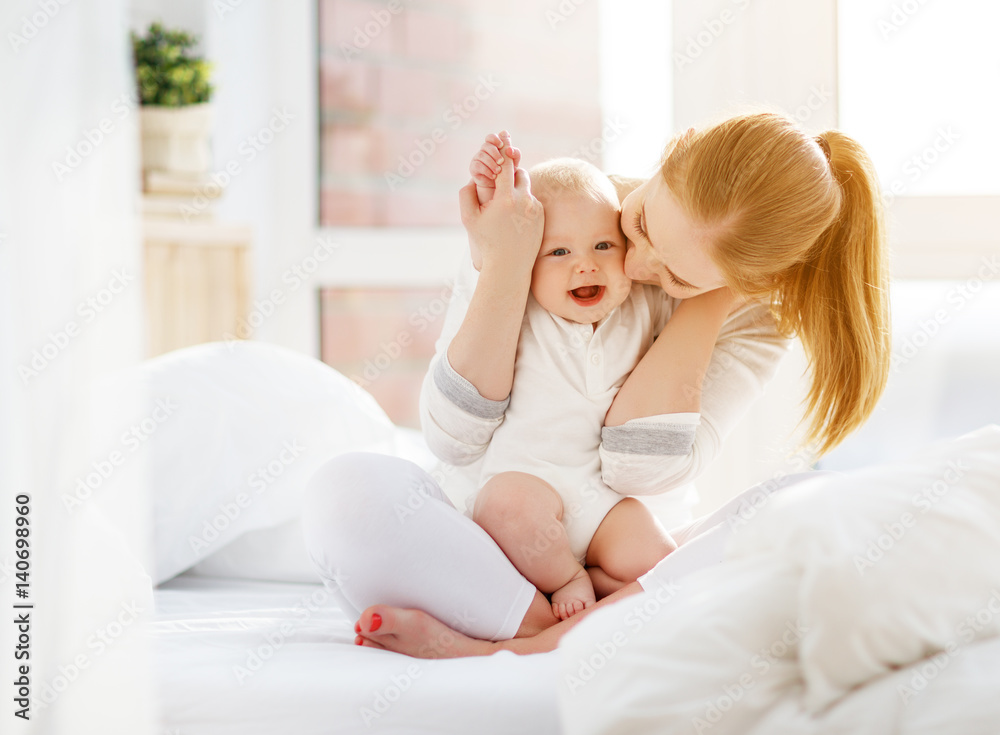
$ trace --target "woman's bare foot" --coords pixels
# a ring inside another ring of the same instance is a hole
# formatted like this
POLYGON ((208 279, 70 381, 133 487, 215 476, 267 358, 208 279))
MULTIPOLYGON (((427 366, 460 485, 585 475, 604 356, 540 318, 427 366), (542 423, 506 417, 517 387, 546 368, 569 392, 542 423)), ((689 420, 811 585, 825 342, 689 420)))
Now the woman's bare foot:
POLYGON ((494 643, 469 637, 452 629, 429 614, 417 609, 405 609, 376 604, 366 609, 355 626, 355 644, 366 647, 379 648, 421 658, 447 658, 493 654, 498 648, 494 643))
POLYGON ((582 611, 595 603, 596 599, 593 585, 590 576, 582 566, 570 581, 552 593, 551 598, 553 614, 562 621, 582 611))

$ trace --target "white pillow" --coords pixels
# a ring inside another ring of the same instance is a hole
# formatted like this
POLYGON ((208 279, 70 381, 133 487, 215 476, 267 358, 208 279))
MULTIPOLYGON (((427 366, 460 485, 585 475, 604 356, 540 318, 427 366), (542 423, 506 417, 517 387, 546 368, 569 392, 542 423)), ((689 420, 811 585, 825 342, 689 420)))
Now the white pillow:
POLYGON ((806 685, 805 704, 812 713, 822 710, 857 685, 940 651, 953 655, 963 645, 1000 632, 1000 427, 993 425, 921 452, 908 463, 873 468, 810 483, 785 494, 777 492, 755 520, 733 538, 727 558, 741 559, 778 554, 803 569, 798 605, 807 631, 801 641, 800 660, 806 685))
POLYGON ((284 582, 321 583, 320 578, 305 546, 300 517, 276 526, 251 530, 243 534, 194 566, 188 573, 196 576, 247 579, 284 582))
MULTIPOLYGON (((189 573, 200 576, 249 579, 271 581, 308 583, 321 581, 306 549, 300 518, 298 513, 296 518, 276 526, 248 531, 194 566, 189 573)), ((439 461, 430 452, 418 431, 403 427, 394 427, 392 454, 414 462, 427 471, 432 472, 439 461)))
POLYGON ((131 402, 114 403, 114 393, 107 393, 102 408, 108 435, 95 439, 95 446, 117 446, 124 470, 142 468, 143 478, 134 471, 113 471, 100 490, 106 501, 144 481, 151 488, 154 516, 152 579, 157 585, 194 565, 249 530, 274 527, 299 518, 302 491, 316 468, 331 456, 348 451, 392 452, 394 427, 372 397, 343 375, 321 362, 284 348, 255 341, 197 345, 160 356, 118 376, 114 385, 104 390, 145 391, 147 405, 140 409, 131 402))

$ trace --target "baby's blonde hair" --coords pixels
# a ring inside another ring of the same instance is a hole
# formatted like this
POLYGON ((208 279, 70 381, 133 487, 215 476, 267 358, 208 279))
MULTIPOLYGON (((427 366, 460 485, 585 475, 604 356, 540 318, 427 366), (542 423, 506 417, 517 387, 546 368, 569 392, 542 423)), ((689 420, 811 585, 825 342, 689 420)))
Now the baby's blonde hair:
POLYGON ((528 171, 531 183, 532 194, 544 204, 549 197, 563 193, 573 193, 585 196, 599 203, 607 204, 616 211, 620 209, 619 200, 615 186, 608 177, 595 166, 583 160, 565 157, 545 161, 534 166, 528 171))
POLYGON ((801 338, 813 376, 807 399, 808 441, 815 442, 820 455, 830 450, 867 419, 885 388, 890 364, 890 338, 888 257, 882 198, 874 166, 861 145, 841 132, 830 130, 812 138, 793 120, 778 113, 766 112, 737 116, 704 129, 676 137, 666 148, 660 174, 689 217, 718 231, 712 256, 729 286, 740 295, 769 297, 781 333, 801 338))

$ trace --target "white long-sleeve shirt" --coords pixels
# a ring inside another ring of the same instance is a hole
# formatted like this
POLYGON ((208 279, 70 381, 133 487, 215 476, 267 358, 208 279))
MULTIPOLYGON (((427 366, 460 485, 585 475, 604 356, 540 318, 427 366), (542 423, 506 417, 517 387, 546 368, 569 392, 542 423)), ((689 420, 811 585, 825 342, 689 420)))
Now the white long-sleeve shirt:
POLYGON ((621 495, 651 495, 669 492, 684 507, 695 501, 690 483, 719 453, 722 442, 774 373, 781 357, 788 351, 788 340, 780 336, 766 304, 750 304, 734 312, 722 326, 703 386, 700 414, 676 413, 631 420, 619 427, 602 427, 604 414, 621 384, 679 303, 656 287, 635 287, 627 303, 604 319, 613 330, 575 324, 547 314, 530 327, 541 330, 529 340, 550 340, 548 358, 536 342, 525 355, 519 342, 513 395, 503 402, 484 399, 473 385, 456 373, 447 362, 447 348, 464 319, 478 276, 467 259, 454 286, 445 324, 421 391, 421 424, 428 446, 445 464, 442 485, 459 507, 478 489, 487 472, 518 470, 535 474, 558 486, 539 471, 537 459, 523 465, 525 454, 544 456, 553 451, 560 453, 555 477, 571 477, 576 470, 563 470, 564 460, 581 458, 590 473, 599 470, 601 481, 621 495), (603 394, 587 416, 579 415, 580 423, 589 425, 589 434, 572 425, 581 406, 564 405, 571 391, 592 391, 603 394), (545 425, 503 425, 518 414, 521 402, 528 407, 534 402, 550 416, 545 425), (586 349, 586 361, 552 360, 562 344, 586 349), (618 356, 604 348, 627 333, 624 344, 640 347, 638 353, 618 356), (519 385, 518 372, 530 368, 539 376, 519 385), (502 426, 503 443, 491 448, 502 426))
MULTIPOLYGON (((508 405, 483 454, 481 483, 504 471, 514 470, 536 475, 559 490, 564 486, 581 487, 601 477, 601 459, 598 454, 604 418, 618 391, 663 326, 663 302, 651 287, 635 284, 625 301, 602 319, 597 325, 574 323, 545 310, 530 294, 518 342, 512 388, 508 405)), ((684 421, 693 437, 698 414, 687 414, 684 421)), ((447 373, 449 366, 442 360, 440 369, 447 373)))

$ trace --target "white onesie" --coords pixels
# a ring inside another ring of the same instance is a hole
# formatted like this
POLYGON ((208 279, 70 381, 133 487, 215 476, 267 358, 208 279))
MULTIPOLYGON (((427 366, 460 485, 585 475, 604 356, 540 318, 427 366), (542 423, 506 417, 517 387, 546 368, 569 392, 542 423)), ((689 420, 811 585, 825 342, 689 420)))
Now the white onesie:
MULTIPOLYGON (((483 460, 479 488, 499 472, 514 471, 529 473, 551 484, 564 500, 563 520, 573 553, 582 565, 593 534, 612 507, 624 497, 604 484, 599 450, 605 417, 617 392, 664 325, 663 298, 647 288, 635 283, 625 301, 596 325, 574 323, 547 311, 529 296, 518 344, 510 401, 505 411, 503 422, 494 432, 483 460)), ((471 510, 476 494, 466 504, 471 510)))
POLYGON ((549 314, 530 297, 519 342, 512 395, 500 402, 483 398, 473 384, 454 371, 447 358, 448 346, 462 324, 476 285, 476 273, 467 259, 457 279, 445 323, 421 391, 421 426, 429 448, 443 461, 438 474, 445 492, 470 518, 475 495, 487 479, 503 471, 525 471, 550 483, 566 498, 567 514, 578 527, 569 530, 575 555, 584 556, 594 531, 614 504, 626 495, 657 502, 654 510, 669 529, 690 519, 689 508, 696 497, 691 482, 719 453, 723 439, 772 376, 789 343, 777 330, 766 303, 750 303, 733 312, 720 330, 702 394, 700 413, 671 413, 630 420, 620 427, 603 427, 605 415, 618 389, 679 304, 656 286, 634 285, 627 300, 599 323, 596 330, 549 314))

